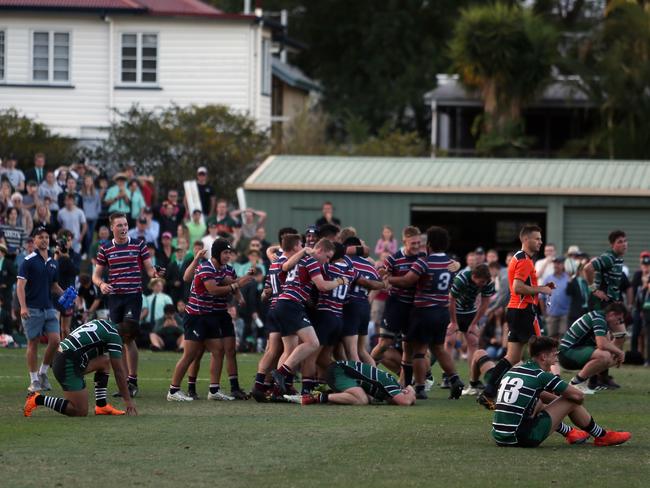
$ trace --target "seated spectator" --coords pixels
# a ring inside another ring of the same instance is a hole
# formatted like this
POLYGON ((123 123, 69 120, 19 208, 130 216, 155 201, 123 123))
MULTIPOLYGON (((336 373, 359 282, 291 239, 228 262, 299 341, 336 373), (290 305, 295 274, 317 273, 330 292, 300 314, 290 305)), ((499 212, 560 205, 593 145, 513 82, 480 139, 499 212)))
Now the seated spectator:
POLYGON ((134 240, 139 239, 144 241, 145 243, 154 245, 154 249, 157 245, 157 241, 154 239, 154 235, 149 226, 148 222, 146 218, 139 218, 136 223, 135 228, 130 229, 128 232, 129 237, 134 240))
POLYGON ((181 352, 183 348, 183 330, 180 324, 176 321, 175 314, 176 308, 171 304, 164 306, 164 316, 160 326, 155 329, 150 334, 151 350, 155 352, 160 351, 174 351, 181 352))
POLYGON ((23 197, 23 208, 30 213, 33 218, 36 210, 36 206, 42 202, 38 194, 38 185, 36 181, 30 180, 27 184, 27 193, 23 197))
POLYGON ((187 228, 189 236, 189 241, 194 242, 201 239, 205 236, 207 230, 207 226, 203 218, 202 219, 203 215, 200 209, 195 209, 192 213, 190 220, 185 221, 185 227, 187 228))
POLYGON ((322 215, 315 223, 316 226, 319 227, 325 224, 331 224, 340 227, 341 223, 339 219, 333 216, 333 212, 334 208, 332 202, 327 201, 322 204, 322 215))
POLYGON ((141 215, 142 210, 147 206, 140 188, 140 185, 137 179, 131 179, 128 184, 128 188, 131 194, 131 207, 130 214, 132 221, 136 221, 141 215))
POLYGON ((184 297, 183 274, 184 271, 183 266, 187 252, 186 249, 180 247, 175 249, 174 258, 170 262, 166 268, 165 276, 166 280, 166 286, 165 290, 167 294, 171 296, 172 300, 175 302, 184 297))
POLYGON ((14 191, 9 181, 3 177, 0 183, 0 201, 3 205, 4 209, 14 206, 11 201, 11 197, 14 191))
POLYGON ((33 227, 33 220, 30 212, 23 208, 23 197, 21 193, 15 192, 11 197, 12 206, 17 210, 18 214, 17 219, 19 224, 24 230, 27 235, 31 234, 33 227))
POLYGON ((61 228, 70 231, 72 234, 73 240, 72 247, 76 253, 81 253, 81 244, 88 229, 84 212, 76 204, 76 196, 71 193, 66 193, 64 201, 64 206, 58 211, 57 218, 61 228))
POLYGON ((382 229, 382 233, 376 244, 375 248, 374 253, 378 256, 385 252, 392 254, 396 253, 398 249, 398 243, 394 236, 394 234, 391 227, 385 224, 382 229))
POLYGON ((43 200, 49 198, 50 203, 49 207, 51 212, 56 212, 59 210, 58 201, 58 196, 63 191, 56 181, 53 171, 46 171, 45 180, 39 185, 38 192, 39 197, 43 200))
POLYGON ((100 291, 92 282, 91 276, 88 274, 81 274, 79 277, 79 286, 77 289, 77 308, 82 311, 82 323, 85 323, 92 319, 96 318, 96 314, 99 309, 103 308, 103 298, 100 291))
POLYGON ((126 187, 127 177, 122 173, 118 173, 113 178, 115 185, 111 186, 106 192, 104 199, 104 201, 108 206, 108 213, 121 212, 130 215, 131 191, 126 187))
POLYGON ((233 266, 238 276, 243 276, 249 272, 251 268, 255 268, 260 270, 265 277, 266 273, 266 268, 263 263, 260 250, 254 249, 249 249, 246 254, 247 260, 245 263, 234 263, 233 266))
POLYGON ((153 278, 149 283, 148 287, 152 293, 146 296, 143 296, 143 300, 141 316, 141 323, 145 324, 144 328, 150 332, 153 332, 161 327, 165 317, 164 310, 165 305, 173 304, 171 297, 164 293, 165 280, 161 278, 153 278))
POLYGON ((183 299, 179 299, 181 300, 176 301, 176 308, 175 319, 178 324, 183 324, 184 322, 185 317, 186 313, 186 301, 183 299))
POLYGON ((60 209, 65 206, 65 200, 70 193, 74 198, 76 207, 81 209, 83 206, 83 201, 77 187, 77 179, 70 175, 66 180, 66 185, 63 192, 58 195, 58 200, 57 202, 60 209))
POLYGON ((12 207, 7 209, 4 224, 0 225, 0 230, 5 240, 9 254, 14 255, 21 249, 27 236, 24 229, 18 221, 18 210, 12 207))
POLYGON ((98 239, 91 246, 89 252, 90 258, 94 260, 96 258, 97 252, 100 246, 109 242, 110 238, 110 229, 106 226, 101 226, 98 230, 98 239))

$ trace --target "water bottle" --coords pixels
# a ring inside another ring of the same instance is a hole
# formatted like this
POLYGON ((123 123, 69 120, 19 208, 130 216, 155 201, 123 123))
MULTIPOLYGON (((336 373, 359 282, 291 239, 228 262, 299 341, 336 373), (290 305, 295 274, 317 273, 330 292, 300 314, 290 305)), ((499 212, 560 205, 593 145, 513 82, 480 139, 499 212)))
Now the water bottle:
POLYGON ((66 310, 73 308, 75 300, 77 296, 77 292, 72 285, 65 290, 63 295, 59 298, 58 302, 61 307, 66 310))

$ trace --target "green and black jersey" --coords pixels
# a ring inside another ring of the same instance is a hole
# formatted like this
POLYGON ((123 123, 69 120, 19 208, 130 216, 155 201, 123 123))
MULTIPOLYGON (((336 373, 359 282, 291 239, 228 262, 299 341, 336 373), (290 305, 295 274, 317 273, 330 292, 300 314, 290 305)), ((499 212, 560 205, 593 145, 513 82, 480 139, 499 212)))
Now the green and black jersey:
POLYGON ((569 385, 559 377, 549 372, 544 372, 535 361, 530 360, 509 370, 502 378, 499 389, 493 423, 492 435, 498 444, 517 444, 517 431, 523 420, 533 414, 537 402, 542 391, 547 391, 559 395, 563 393, 569 385))
POLYGON ((454 279, 450 292, 451 296, 455 298, 456 302, 456 312, 464 314, 476 312, 476 300, 479 293, 483 297, 492 297, 496 292, 493 281, 491 281, 483 287, 479 287, 472 281, 471 276, 472 271, 468 269, 458 273, 454 279))
POLYGON ((355 380, 360 387, 370 396, 378 400, 384 401, 401 393, 402 389, 397 379, 390 374, 370 365, 361 362, 351 361, 337 361, 337 365, 341 366, 347 377, 355 380))
POLYGON ((582 316, 573 323, 561 339, 559 350, 562 351, 567 350, 573 347, 588 346, 596 346, 595 336, 606 336, 609 330, 605 317, 603 312, 597 311, 592 311, 582 316))
POLYGON ((623 258, 614 253, 612 250, 608 250, 600 256, 592 261, 592 265, 595 271, 594 283, 597 289, 604 291, 611 300, 618 301, 622 300, 620 288, 623 272, 623 258))
POLYGON ((78 363, 82 371, 87 367, 89 361, 107 352, 110 358, 122 358, 122 340, 116 328, 110 321, 102 320, 93 320, 80 326, 70 333, 70 335, 59 344, 62 351, 72 355, 78 363))

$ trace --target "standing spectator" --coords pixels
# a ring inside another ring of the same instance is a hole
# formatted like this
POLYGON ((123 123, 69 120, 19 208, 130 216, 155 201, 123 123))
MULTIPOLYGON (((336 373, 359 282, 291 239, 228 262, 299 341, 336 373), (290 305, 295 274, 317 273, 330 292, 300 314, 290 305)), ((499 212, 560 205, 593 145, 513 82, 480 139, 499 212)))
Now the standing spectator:
POLYGON ((110 231, 108 227, 104 226, 100 226, 98 230, 98 237, 97 241, 92 244, 90 248, 89 252, 91 259, 94 259, 97 255, 98 250, 100 246, 104 245, 109 243, 110 239, 110 231))
POLYGON ((171 297, 163 292, 165 285, 165 280, 158 278, 154 278, 149 282, 149 287, 153 292, 149 295, 143 298, 143 305, 141 317, 141 321, 146 324, 146 327, 149 332, 150 341, 152 346, 156 346, 160 349, 164 349, 160 345, 162 338, 153 337, 162 327, 165 316, 164 309, 166 305, 173 305, 171 297))
POLYGON ((183 292, 183 277, 184 269, 182 269, 185 258, 187 254, 187 250, 182 247, 175 248, 174 260, 173 258, 166 269, 166 293, 170 295, 174 303, 176 303, 181 299, 185 298, 183 292))
POLYGON ((201 239, 203 247, 206 251, 206 259, 211 259, 211 253, 212 243, 219 238, 218 233, 218 228, 217 223, 213 221, 208 224, 208 234, 201 239))
POLYGON ((57 232, 59 227, 58 222, 54 222, 49 206, 44 202, 37 205, 35 214, 33 220, 34 228, 41 227, 45 227, 50 235, 51 235, 57 232))
POLYGON ((498 253, 495 249, 490 249, 487 251, 486 258, 486 263, 489 265, 494 262, 498 263, 499 262, 499 258, 498 253))
POLYGON ((486 261, 486 254, 484 248, 479 246, 474 250, 475 262, 475 267, 477 267, 485 263, 486 261))
POLYGON ((65 205, 65 200, 68 194, 72 194, 74 196, 75 202, 76 207, 81 209, 83 206, 83 201, 81 196, 78 190, 77 179, 70 174, 66 179, 66 185, 63 192, 59 194, 58 199, 58 205, 61 210, 65 205))
POLYGON ((541 309, 545 312, 546 328, 546 332, 548 336, 558 338, 564 335, 568 328, 568 315, 570 307, 570 298, 567 292, 567 288, 570 278, 564 268, 564 257, 558 256, 553 261, 553 265, 554 269, 553 274, 544 279, 543 286, 549 286, 554 290, 551 297, 541 296, 539 301, 541 309))
POLYGON ((590 295, 589 286, 584 276, 584 265, 580 264, 577 269, 576 273, 568 283, 566 292, 570 299, 570 306, 568 318, 568 324, 572 324, 586 313, 589 311, 589 299, 590 295))
MULTIPOLYGON (((643 322, 643 308, 646 301, 647 286, 650 281, 650 252, 644 250, 640 255, 640 269, 635 272, 631 281, 632 292, 634 297, 632 311, 633 323, 630 350, 636 353, 639 349, 639 337, 641 333, 643 322)), ((650 350, 646 352, 650 355, 650 350)))
POLYGON ((315 223, 316 226, 319 227, 325 224, 331 224, 341 228, 341 223, 339 219, 333 216, 334 207, 332 203, 327 201, 322 204, 322 215, 315 223))
POLYGON ((27 188, 27 192, 23 198, 23 208, 29 212, 32 217, 33 217, 35 213, 36 207, 41 201, 38 192, 38 184, 33 180, 28 180, 26 188, 27 188))
POLYGON ((11 201, 11 197, 14 191, 9 180, 3 178, 0 183, 0 201, 3 205, 5 209, 11 207, 12 205, 11 201))
POLYGON ((382 233, 376 244, 374 252, 378 256, 383 253, 387 253, 392 254, 396 253, 398 249, 398 244, 391 227, 385 224, 382 229, 382 233))
POLYGON ((36 182, 37 186, 41 184, 45 179, 45 155, 42 153, 38 153, 34 155, 34 167, 29 169, 25 173, 25 178, 27 182, 32 181, 36 182))
POLYGON ((535 270, 539 281, 542 282, 549 276, 554 273, 554 260, 556 256, 556 249, 554 244, 549 243, 545 245, 544 250, 544 258, 538 260, 535 264, 535 270))
POLYGON ((214 208, 216 200, 216 195, 213 187, 209 185, 207 179, 208 175, 207 168, 202 166, 197 169, 197 185, 202 208, 203 213, 207 215, 211 214, 214 208))
MULTIPOLYGON (((76 288, 76 278, 79 272, 77 267, 70 254, 73 242, 69 232, 62 230, 56 243, 56 250, 54 254, 54 258, 57 262, 58 268, 58 282, 60 287, 64 290, 71 286, 76 288)), ((72 309, 65 309, 56 301, 55 308, 60 312, 61 339, 65 339, 70 334, 70 327, 74 310, 72 309)))
POLYGON ((194 242, 201 239, 205 236, 207 228, 206 224, 202 218, 202 213, 200 209, 196 209, 192 211, 191 219, 185 222, 185 225, 188 231, 189 237, 189 242, 194 242))
POLYGON ((178 232, 178 226, 175 218, 173 214, 174 206, 169 202, 165 201, 162 205, 162 213, 159 220, 160 228, 161 235, 167 232, 171 234, 173 239, 177 236, 178 232))
POLYGON ((129 230, 128 235, 132 240, 141 240, 147 244, 152 244, 157 247, 157 241, 155 240, 155 236, 151 230, 148 222, 146 218, 139 218, 136 223, 135 228, 129 230))
POLYGON ((161 237, 161 242, 159 248, 156 252, 156 264, 166 269, 168 268, 173 258, 175 250, 172 244, 172 235, 168 232, 164 232, 161 237))
POLYGON ((154 242, 158 242, 160 234, 160 225, 159 221, 154 218, 153 210, 149 205, 143 209, 143 217, 148 221, 148 227, 150 234, 153 238, 154 242))
POLYGON ((170 203, 174 207, 173 214, 176 221, 177 226, 182 225, 185 218, 186 209, 185 209, 184 205, 180 203, 178 190, 172 189, 167 192, 167 197, 166 201, 170 203))
POLYGON ((21 250, 17 254, 15 260, 15 269, 19 269, 26 257, 33 253, 35 249, 34 245, 34 241, 33 237, 29 236, 25 241, 21 250))
POLYGON ((68 168, 65 166, 61 166, 54 171, 54 175, 56 179, 56 181, 60 188, 62 192, 66 192, 67 183, 66 183, 68 175, 68 168))
POLYGON ((85 323, 95 318, 97 312, 102 306, 102 296, 98 289, 92 282, 91 276, 87 274, 81 274, 79 277, 79 286, 77 290, 78 295, 77 300, 77 306, 82 312, 82 323, 85 323))
POLYGON ((248 273, 251 268, 255 268, 261 271, 262 275, 265 276, 266 274, 266 269, 264 265, 262 260, 260 251, 256 249, 249 249, 247 253, 246 252, 247 261, 242 264, 234 263, 233 266, 238 276, 244 276, 248 273))
POLYGON ((12 195, 11 199, 13 207, 16 209, 18 213, 17 218, 18 224, 24 231, 28 235, 32 233, 33 227, 33 220, 30 212, 23 208, 23 197, 21 193, 16 192, 12 195))
POLYGON ((228 202, 224 199, 219 199, 216 204, 216 213, 208 219, 208 225, 215 223, 217 227, 217 233, 225 232, 232 235, 236 235, 236 232, 239 226, 238 222, 228 213, 228 202))
POLYGON ((11 307, 13 288, 16 282, 16 271, 14 262, 7 258, 8 250, 4 244, 0 244, 0 299, 2 302, 2 309, 6 310, 10 315, 11 311, 11 307))
POLYGON ((15 191, 24 191, 25 185, 25 176, 22 170, 16 168, 16 159, 14 155, 10 155, 5 162, 5 171, 2 177, 6 177, 15 191))
POLYGON ((48 252, 50 242, 49 235, 45 229, 37 228, 33 234, 36 251, 28 256, 20 267, 17 278, 17 296, 20 307, 20 315, 23 321, 23 325, 28 342, 27 349, 27 362, 29 370, 30 380, 29 391, 34 392, 51 389, 47 374, 60 341, 60 329, 53 303, 51 294, 62 295, 63 291, 58 284, 58 268, 57 263, 48 252), (47 336, 48 341, 41 366, 37 368, 38 352, 38 344, 43 333, 47 336))
POLYGON ((116 184, 107 189, 104 199, 104 201, 108 206, 108 210, 109 214, 116 213, 123 213, 130 216, 131 202, 131 195, 130 191, 126 186, 127 178, 123 173, 119 173, 113 178, 115 183, 116 184))
POLYGON ((17 209, 12 207, 7 210, 4 224, 0 225, 0 231, 4 238, 10 254, 14 255, 20 250, 26 238, 26 235, 24 229, 18 221, 18 213, 17 209))
POLYGON ((267 217, 266 212, 249 208, 244 211, 238 210, 233 211, 230 215, 234 218, 240 218, 240 243, 243 243, 244 248, 248 245, 249 241, 254 238, 259 227, 262 227, 267 217))
POLYGON ((130 179, 128 188, 131 194, 131 212, 130 210, 131 221, 135 222, 141 215, 142 210, 146 207, 146 204, 137 179, 130 179))
POLYGON ((76 206, 76 199, 75 194, 67 193, 64 200, 64 207, 59 210, 57 218, 61 228, 70 231, 73 237, 73 243, 72 247, 76 253, 81 253, 81 244, 88 229, 84 212, 76 206))
POLYGON ((62 190, 55 180, 54 172, 50 171, 46 171, 45 180, 40 183, 39 187, 38 194, 41 199, 50 198, 50 211, 54 213, 58 212, 59 208, 58 203, 58 197, 62 190))
POLYGON ((81 191, 81 195, 83 204, 83 211, 85 215, 87 226, 87 231, 83 240, 82 253, 87 253, 92 243, 96 225, 101 212, 101 197, 95 186, 93 176, 87 173, 84 177, 81 191))

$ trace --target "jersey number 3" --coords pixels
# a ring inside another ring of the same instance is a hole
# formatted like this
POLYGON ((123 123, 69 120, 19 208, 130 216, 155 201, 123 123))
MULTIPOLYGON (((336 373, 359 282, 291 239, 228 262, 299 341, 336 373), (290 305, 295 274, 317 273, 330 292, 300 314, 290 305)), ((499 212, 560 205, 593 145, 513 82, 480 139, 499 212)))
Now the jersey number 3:
POLYGON ((517 400, 519 396, 520 390, 524 383, 523 379, 519 378, 509 378, 505 381, 502 381, 498 394, 497 401, 508 404, 514 404, 517 400))

